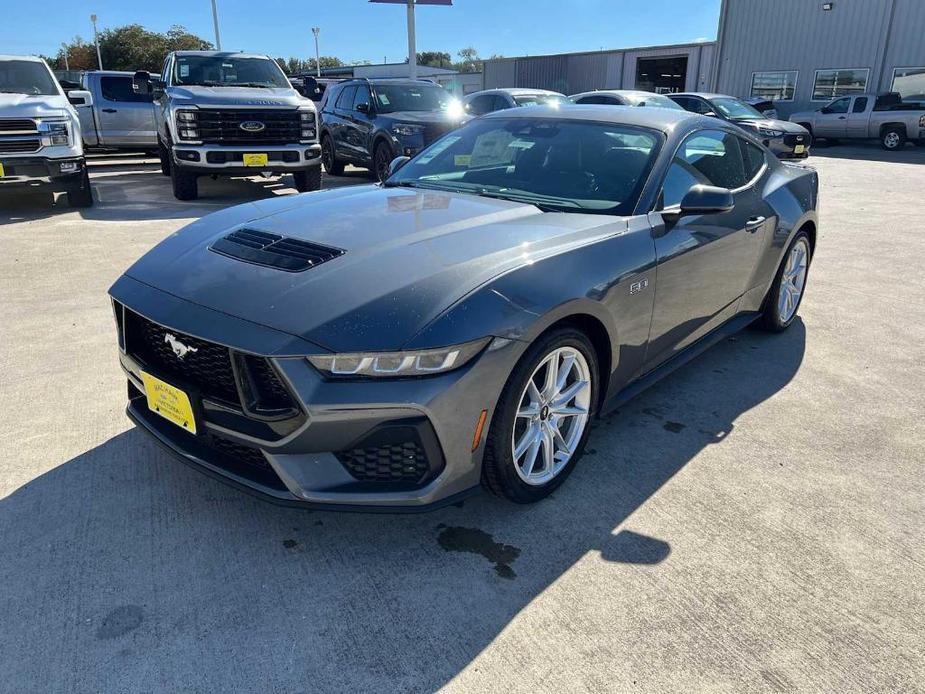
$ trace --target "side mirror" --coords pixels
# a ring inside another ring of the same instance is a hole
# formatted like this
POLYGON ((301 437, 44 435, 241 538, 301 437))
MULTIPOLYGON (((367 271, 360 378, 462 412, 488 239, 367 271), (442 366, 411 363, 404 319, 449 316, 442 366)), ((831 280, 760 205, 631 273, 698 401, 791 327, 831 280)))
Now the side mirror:
POLYGON ((680 215, 699 215, 727 213, 734 209, 734 197, 729 189, 698 184, 693 186, 684 196, 680 204, 680 215))
POLYGON ((72 105, 79 107, 87 107, 92 105, 92 95, 89 91, 79 90, 73 90, 67 93, 67 98, 72 105))
POLYGON ((388 170, 388 177, 394 174, 398 171, 409 161, 410 161, 410 157, 406 156, 398 156, 393 159, 390 163, 388 170))
POLYGON ((370 106, 369 103, 361 103, 356 105, 355 110, 361 113, 368 114, 370 110, 370 106))
POLYGON ((824 107, 820 109, 819 112, 823 114, 829 114, 832 112, 831 111, 828 107, 824 107))
POLYGON ((151 76, 149 72, 141 70, 134 72, 132 84, 133 90, 136 94, 149 95, 153 93, 153 88, 151 76))

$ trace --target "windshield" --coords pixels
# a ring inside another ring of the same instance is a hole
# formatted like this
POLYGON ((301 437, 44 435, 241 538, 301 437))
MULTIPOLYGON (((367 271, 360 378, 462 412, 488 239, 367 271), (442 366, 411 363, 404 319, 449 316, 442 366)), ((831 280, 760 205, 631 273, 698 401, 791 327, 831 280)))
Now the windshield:
POLYGON ((173 85, 191 85, 228 87, 239 86, 261 88, 291 88, 290 84, 276 62, 263 58, 250 58, 231 56, 178 56, 175 61, 173 80, 173 85))
POLYGON ((684 110, 680 105, 663 95, 653 93, 651 94, 638 94, 626 95, 625 97, 629 104, 633 106, 652 107, 666 108, 676 110, 684 110))
POLYGON ((34 61, 12 60, 0 61, 0 92, 33 95, 60 95, 59 88, 53 76, 43 63, 34 61))
POLYGON ((737 99, 727 97, 711 98, 710 103, 723 115, 732 120, 744 120, 765 119, 765 116, 751 106, 737 99))
POLYGON ((576 120, 522 117, 476 119, 438 140, 389 178, 385 185, 463 192, 533 204, 545 211, 624 215, 632 213, 661 143, 661 136, 654 131, 618 124, 576 120))
POLYGON ((519 106, 550 105, 557 106, 569 103, 568 99, 561 95, 537 94, 518 94, 520 95, 513 95, 514 102, 519 106))
POLYGON ((381 84, 375 85, 377 112, 382 113, 409 111, 436 111, 446 109, 454 97, 442 87, 436 85, 381 84))

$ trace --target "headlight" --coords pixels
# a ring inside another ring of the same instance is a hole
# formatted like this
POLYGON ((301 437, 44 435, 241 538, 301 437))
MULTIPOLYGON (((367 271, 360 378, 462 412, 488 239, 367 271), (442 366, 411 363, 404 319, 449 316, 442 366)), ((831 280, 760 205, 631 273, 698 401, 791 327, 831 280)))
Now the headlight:
POLYGON ((758 132, 763 136, 775 138, 780 137, 784 135, 784 131, 771 129, 768 128, 758 127, 758 132))
POLYGON ((198 124, 198 112, 194 109, 187 108, 175 110, 175 119, 178 139, 190 141, 199 139, 198 124))
POLYGON ((316 113, 312 110, 304 109, 300 109, 300 139, 302 142, 315 140, 317 132, 316 125, 316 113))
POLYGON ((462 366, 482 351, 491 338, 486 338, 459 345, 434 349, 398 352, 347 353, 311 356, 306 359, 324 375, 331 378, 393 378, 434 375, 447 372, 462 366))
POLYGON ((413 136, 423 132, 423 126, 414 124, 400 123, 392 124, 392 131, 395 135, 402 136, 413 136))
POLYGON ((43 121, 38 125, 38 129, 41 134, 42 146, 57 146, 62 145, 67 146, 70 142, 69 129, 66 121, 43 121))

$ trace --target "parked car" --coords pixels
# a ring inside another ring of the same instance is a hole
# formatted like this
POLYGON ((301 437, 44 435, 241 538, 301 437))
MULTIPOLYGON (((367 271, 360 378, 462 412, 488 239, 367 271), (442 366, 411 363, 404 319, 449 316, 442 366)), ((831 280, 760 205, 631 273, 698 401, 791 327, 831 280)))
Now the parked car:
POLYGON ((724 95, 703 93, 679 93, 668 96, 688 111, 724 120, 735 124, 758 136, 766 146, 780 158, 806 158, 813 141, 809 131, 801 126, 786 121, 767 118, 751 106, 734 97, 724 95))
POLYGON ((773 101, 760 97, 746 97, 741 100, 751 106, 765 117, 776 121, 779 117, 778 111, 773 101))
POLYGON ((227 209, 171 235, 132 266, 111 288, 122 367, 128 379, 128 415, 187 463, 280 501, 309 506, 418 509, 455 500, 482 484, 514 502, 535 502, 554 491, 576 466, 596 414, 609 411, 719 340, 753 322, 771 331, 783 331, 796 319, 816 241, 818 177, 809 167, 784 166, 750 134, 726 122, 663 109, 572 107, 502 110, 470 121, 413 157, 397 157, 384 184, 359 186, 227 209))
MULTIPOLYGON (((76 112, 44 60, 33 56, 0 55, 0 189, 6 191, 23 186, 40 187, 57 192, 66 192, 71 207, 89 207, 94 203, 82 144, 80 123, 76 112)), ((89 104, 92 98, 88 92, 73 92, 73 98, 89 104)))
POLYGON ((886 94, 878 96, 868 93, 842 97, 833 100, 817 111, 801 112, 791 115, 790 120, 809 130, 816 138, 825 138, 830 142, 842 139, 878 139, 884 149, 892 151, 901 149, 908 140, 925 145, 925 106, 917 102, 904 102, 898 94, 886 94))
POLYGON ((641 106, 657 107, 678 110, 684 110, 679 105, 664 95, 644 91, 632 90, 597 90, 576 94, 569 97, 570 101, 577 104, 602 104, 632 106, 636 107, 641 106))
POLYGON ((563 105, 569 103, 567 97, 560 93, 547 90, 524 88, 499 88, 475 92, 465 97, 464 103, 466 112, 473 116, 477 116, 500 110, 524 106, 549 105, 563 105))
POLYGON ((320 147, 318 143, 316 110, 313 102, 300 95, 292 86, 276 62, 265 55, 211 51, 177 51, 167 56, 160 81, 144 70, 134 73, 134 88, 137 94, 153 95, 161 171, 172 178, 174 196, 183 201, 198 197, 198 176, 243 176, 291 173, 298 192, 316 191, 321 187, 320 147))
MULTIPOLYGON (((80 119, 84 145, 88 149, 144 150, 157 151, 158 143, 152 93, 136 93, 133 88, 133 73, 113 71, 90 71, 82 76, 81 87, 92 94, 92 105, 78 105, 77 110, 80 119)), ((152 80, 159 80, 161 75, 151 75, 152 80)))
POLYGON ((321 104, 321 143, 324 168, 331 175, 342 175, 346 163, 368 168, 378 180, 385 180, 390 162, 395 156, 416 154, 444 134, 455 128, 466 118, 459 103, 445 88, 426 80, 360 78, 328 86, 321 104))

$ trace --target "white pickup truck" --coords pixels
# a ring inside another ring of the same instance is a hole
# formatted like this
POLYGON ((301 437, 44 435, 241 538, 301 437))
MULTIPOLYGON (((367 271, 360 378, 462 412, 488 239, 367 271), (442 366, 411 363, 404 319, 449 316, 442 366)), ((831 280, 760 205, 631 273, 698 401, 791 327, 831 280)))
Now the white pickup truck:
MULTIPOLYGON (((32 56, 0 55, 0 192, 23 186, 39 186, 58 192, 67 192, 70 207, 90 207, 93 201, 83 149, 79 119, 75 110, 48 66, 42 59, 32 56)), ((86 103, 91 103, 90 93, 71 91, 71 98, 86 103)))
POLYGON ((879 95, 866 93, 836 98, 818 110, 795 113, 788 120, 799 124, 811 132, 814 138, 823 138, 831 142, 843 139, 878 139, 885 150, 901 150, 908 140, 925 146, 925 108, 919 103, 904 103, 900 96, 894 93, 879 95))

